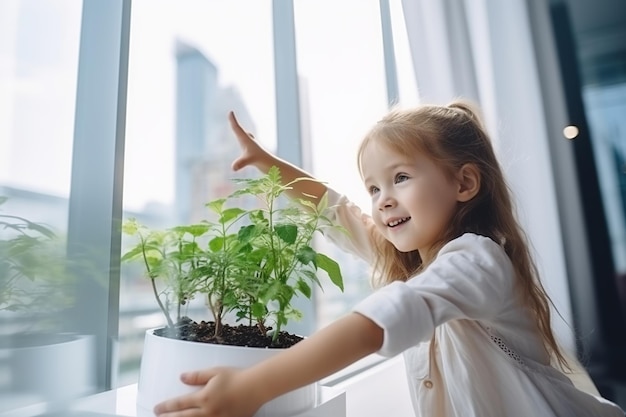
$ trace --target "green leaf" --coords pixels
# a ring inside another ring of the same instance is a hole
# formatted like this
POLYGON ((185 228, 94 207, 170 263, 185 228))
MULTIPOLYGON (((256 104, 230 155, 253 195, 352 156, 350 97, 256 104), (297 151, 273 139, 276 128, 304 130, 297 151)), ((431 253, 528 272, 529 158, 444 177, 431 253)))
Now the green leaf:
POLYGON ((318 253, 316 257, 316 262, 317 266, 327 272, 332 282, 343 292, 344 288, 343 281, 340 269, 338 263, 327 256, 323 254, 318 253))
MULTIPOLYGON (((254 248, 253 247, 250 243, 246 243, 244 244, 243 244, 239 247, 237 252, 240 254, 243 254, 248 255, 252 252, 254 248)), ((242 243, 244 242, 239 242, 242 243)))
POLYGON ((285 317, 291 320, 297 321, 301 321, 303 317, 302 311, 292 308, 287 310, 285 313, 285 317))
POLYGON ((137 257, 143 253, 143 249, 141 245, 139 245, 131 249, 123 255, 120 261, 123 262, 128 262, 128 261, 136 259, 137 257))
POLYGON ((209 241, 209 249, 213 252, 217 252, 223 249, 224 247, 224 243, 225 239, 222 236, 218 236, 209 241))
POLYGON ((249 212, 249 217, 252 222, 256 224, 268 224, 268 221, 265 216, 266 212, 264 210, 258 209, 257 210, 253 210, 249 212))
POLYGON ((215 213, 219 214, 222 212, 224 203, 226 202, 226 198, 222 198, 211 201, 205 205, 209 208, 209 209, 215 213))
POLYGON ((282 311, 290 305, 291 300, 295 294, 296 288, 286 284, 282 284, 278 287, 279 291, 275 299, 279 301, 280 309, 282 311))
POLYGON ((265 305, 259 302, 256 302, 251 305, 251 311, 252 315, 256 318, 264 318, 267 313, 267 309, 265 305))
POLYGON ((303 199, 297 199, 298 203, 315 211, 317 208, 316 203, 315 205, 312 201, 303 199))
POLYGON ((289 244, 295 243, 297 237, 298 231, 298 227, 294 224, 279 224, 274 227, 276 234, 285 242, 289 244))
POLYGON ((129 218, 123 223, 122 228, 122 232, 129 235, 134 235, 138 230, 140 226, 139 225, 135 218, 129 218))
POLYGON ((311 288, 307 283, 302 280, 298 280, 297 283, 297 287, 300 292, 308 298, 310 299, 311 297, 312 292, 311 288))
POLYGON ((259 248, 254 250, 250 252, 248 256, 251 262, 259 263, 267 254, 269 252, 269 248, 263 247, 264 248, 259 248))
POLYGON ((237 239, 242 242, 248 242, 253 238, 255 237, 255 234, 257 230, 257 226, 255 225, 245 225, 247 226, 242 226, 239 230, 237 234, 237 239))
POLYGON ((280 298, 280 295, 283 284, 282 283, 278 281, 274 281, 266 290, 264 294, 260 295, 260 297, 263 301, 267 303, 271 300, 276 300, 280 298))
POLYGON ((231 291, 229 291, 224 294, 222 301, 225 306, 234 306, 238 304, 239 300, 235 293, 231 291))
POLYGON ((55 237, 56 236, 54 232, 49 228, 40 224, 29 222, 28 221, 29 229, 30 229, 38 232, 47 237, 51 239, 55 237))
POLYGON ((272 166, 268 171, 266 176, 271 182, 280 184, 281 182, 281 176, 279 168, 276 166, 272 166))
POLYGON ((323 287, 322 284, 319 280, 315 271, 311 270, 301 270, 303 271, 299 271, 300 275, 307 277, 311 282, 315 282, 323 291, 323 287))
POLYGON ((198 237, 203 235, 209 230, 210 226, 206 224, 191 224, 193 225, 177 226, 173 227, 171 230, 178 233, 183 234, 188 233, 195 237, 198 237))
POLYGON ((311 262, 315 262, 317 252, 309 246, 304 246, 300 248, 296 254, 296 259, 297 257, 298 261, 305 265, 309 265, 311 262))
POLYGON ((317 208, 318 212, 322 212, 326 210, 328 207, 328 192, 326 192, 322 197, 319 202, 317 208))
POLYGON ((234 219, 238 218, 241 215, 246 212, 246 211, 240 208, 230 208, 223 211, 219 221, 220 224, 226 224, 234 219))

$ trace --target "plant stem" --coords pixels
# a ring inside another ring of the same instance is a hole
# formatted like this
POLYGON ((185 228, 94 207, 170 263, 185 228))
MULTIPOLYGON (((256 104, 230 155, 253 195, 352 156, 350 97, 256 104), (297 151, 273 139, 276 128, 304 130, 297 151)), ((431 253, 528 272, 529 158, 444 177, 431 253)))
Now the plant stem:
POLYGON ((258 321, 257 324, 260 330, 264 337, 265 336, 267 335, 267 329, 261 321, 258 321))
POLYGON ((168 327, 174 328, 174 325, 168 311, 162 303, 157 291, 155 279, 152 275, 152 273, 148 262, 146 253, 145 248, 145 241, 142 235, 140 234, 141 243, 142 251, 142 255, 148 274, 150 278, 154 295, 158 304, 166 319, 168 323, 168 327))
POLYGON ((182 237, 179 237, 178 242, 178 247, 179 259, 176 266, 177 268, 177 278, 176 282, 178 286, 177 291, 177 323, 180 322, 181 316, 181 309, 182 301, 185 295, 182 281, 181 276, 182 278, 182 268, 181 264, 182 256, 182 237))
POLYGON ((152 289, 158 304, 165 316, 168 324, 168 327, 173 328, 174 324, 169 314, 169 313, 163 304, 158 294, 158 292, 156 286, 155 279, 151 278, 152 289))
POLYGON ((222 302, 218 300, 219 305, 217 314, 215 316, 215 331, 214 336, 217 337, 221 336, 222 332, 223 325, 222 320, 223 307, 222 302))

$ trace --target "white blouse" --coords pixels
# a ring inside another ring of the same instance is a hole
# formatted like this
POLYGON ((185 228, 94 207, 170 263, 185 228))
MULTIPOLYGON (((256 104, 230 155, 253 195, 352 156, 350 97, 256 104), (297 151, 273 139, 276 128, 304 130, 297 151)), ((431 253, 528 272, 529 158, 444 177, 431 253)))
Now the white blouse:
MULTIPOLYGON (((574 417, 607 416, 625 417, 625 413, 616 405, 598 396, 577 389, 566 375, 551 366, 533 319, 515 291, 513 266, 503 248, 489 238, 468 233, 446 244, 439 252, 435 260, 421 273, 406 282, 397 281, 383 287, 358 304, 353 310, 372 320, 384 330, 384 342, 378 353, 389 358, 403 352, 415 416, 435 417, 519 417, 542 416, 574 417)), ((328 238, 343 249, 359 256, 368 262, 373 259, 368 229, 373 227, 371 218, 344 197, 329 189, 330 218, 348 230, 350 236, 340 233, 329 233, 328 238)))

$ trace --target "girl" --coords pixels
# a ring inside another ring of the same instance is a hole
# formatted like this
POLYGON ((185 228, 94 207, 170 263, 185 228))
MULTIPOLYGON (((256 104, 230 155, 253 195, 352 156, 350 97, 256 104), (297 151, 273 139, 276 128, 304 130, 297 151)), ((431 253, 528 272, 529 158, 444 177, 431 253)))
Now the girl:
MULTIPOLYGON (((550 327, 550 301, 541 285, 522 231, 515 219, 509 191, 485 130, 471 106, 461 100, 446 106, 423 106, 408 111, 393 110, 370 130, 358 150, 358 167, 372 202, 371 217, 363 213, 345 198, 317 181, 298 181, 291 192, 293 197, 316 199, 328 192, 332 210, 331 217, 350 232, 349 237, 339 234, 330 237, 337 245, 371 262, 380 289, 357 305, 351 313, 275 357, 249 369, 215 368, 182 375, 184 383, 205 386, 200 391, 156 405, 155 414, 165 417, 222 416, 252 416, 262 404, 286 392, 321 379, 374 352, 391 357, 403 351, 415 413, 419 416, 520 416, 625 416, 618 406, 598 396, 578 390, 559 369, 568 368, 550 327)), ((233 164, 234 171, 251 164, 266 173, 273 164, 279 167, 285 183, 309 174, 265 151, 239 124, 232 113, 228 116, 243 153, 233 164)))

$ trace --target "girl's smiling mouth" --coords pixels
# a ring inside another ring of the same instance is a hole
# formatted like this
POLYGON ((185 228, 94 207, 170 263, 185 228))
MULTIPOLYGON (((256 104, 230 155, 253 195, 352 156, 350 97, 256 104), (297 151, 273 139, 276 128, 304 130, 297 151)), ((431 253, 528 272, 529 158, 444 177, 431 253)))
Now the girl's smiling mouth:
POLYGON ((387 222, 387 226, 390 227, 395 227, 406 222, 412 218, 410 217, 401 217, 403 218, 394 219, 390 221, 387 222))

